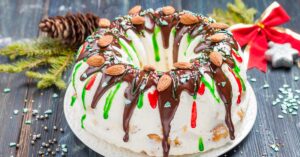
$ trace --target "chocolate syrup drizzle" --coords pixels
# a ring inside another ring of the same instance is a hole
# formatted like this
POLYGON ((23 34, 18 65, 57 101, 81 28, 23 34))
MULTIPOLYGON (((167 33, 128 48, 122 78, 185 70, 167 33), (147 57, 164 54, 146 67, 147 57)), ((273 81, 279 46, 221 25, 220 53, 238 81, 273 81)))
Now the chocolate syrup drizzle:
MULTIPOLYGON (((102 77, 96 91, 92 101, 91 107, 94 109, 101 98, 111 87, 120 82, 127 82, 128 84, 124 94, 126 101, 123 114, 123 129, 125 133, 123 140, 126 143, 129 139, 129 124, 133 113, 138 101, 139 95, 145 92, 153 86, 157 86, 158 81, 162 74, 155 71, 147 71, 136 69, 133 66, 118 62, 116 58, 119 55, 113 46, 120 47, 116 39, 121 38, 128 42, 132 42, 125 35, 126 29, 131 29, 142 35, 144 30, 152 33, 156 24, 161 28, 162 38, 164 48, 169 48, 169 38, 171 30, 175 27, 176 30, 173 47, 173 61, 177 63, 179 44, 184 34, 189 33, 192 38, 200 35, 205 38, 215 33, 213 29, 209 27, 209 23, 202 21, 199 23, 191 25, 185 25, 179 22, 179 12, 166 16, 160 11, 156 12, 147 12, 143 15, 149 23, 146 25, 133 25, 125 18, 119 18, 111 23, 110 28, 101 28, 91 36, 97 39, 96 35, 113 34, 115 38, 112 44, 105 48, 100 49, 97 45, 96 40, 85 43, 85 51, 79 55, 77 61, 84 59, 94 55, 101 55, 108 61, 100 67, 95 67, 89 66, 80 78, 83 81, 94 73, 102 72, 102 77), (116 76, 112 76, 105 73, 105 69, 116 64, 123 64, 126 70, 123 74, 116 76), (104 51, 112 51, 113 55, 105 55, 104 51), (163 21, 167 22, 167 25, 161 23, 163 21), (110 31, 113 29, 118 31, 116 32, 110 31)), ((172 78, 172 83, 166 90, 159 92, 158 99, 158 105, 163 133, 163 137, 162 144, 164 157, 168 156, 170 148, 168 141, 169 135, 171 128, 171 122, 173 119, 180 102, 180 95, 184 90, 192 96, 196 95, 200 83, 204 73, 208 74, 215 80, 218 93, 225 106, 226 111, 225 122, 229 130, 231 140, 235 139, 234 132, 234 127, 231 118, 232 94, 232 87, 230 82, 220 67, 218 67, 208 61, 203 63, 199 60, 195 59, 192 64, 194 66, 190 69, 175 69, 162 73, 168 75, 172 78), (204 71, 199 71, 200 68, 205 69, 204 71), (183 77, 187 80, 181 81, 183 77)), ((207 53, 206 50, 210 50, 216 45, 207 40, 205 40, 197 45, 195 49, 195 53, 207 53)), ((230 68, 234 68, 235 64, 231 56, 225 56, 224 63, 228 64, 230 68)), ((233 48, 237 49, 238 47, 235 41, 231 38, 230 40, 223 41, 233 48)), ((201 19, 203 16, 197 15, 201 19)))

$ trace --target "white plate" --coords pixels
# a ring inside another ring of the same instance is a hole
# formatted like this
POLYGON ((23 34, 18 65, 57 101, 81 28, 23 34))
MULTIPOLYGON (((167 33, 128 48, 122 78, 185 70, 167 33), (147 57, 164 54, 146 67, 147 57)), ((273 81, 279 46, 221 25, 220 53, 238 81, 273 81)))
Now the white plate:
MULTIPOLYGON (((71 129, 74 133, 83 143, 96 152, 104 156, 109 157, 121 156, 124 157, 145 157, 145 154, 141 154, 135 153, 126 149, 117 147, 117 146, 110 144, 103 140, 98 138, 91 134, 90 134, 80 127, 81 126, 75 123, 79 122, 74 120, 75 113, 74 108, 70 107, 71 96, 75 93, 71 85, 67 89, 64 101, 64 110, 65 116, 69 125, 71 129)), ((249 133, 254 125, 257 114, 257 103, 255 95, 253 90, 251 86, 247 82, 247 95, 244 101, 249 103, 248 108, 245 115, 244 121, 242 124, 241 131, 236 133, 236 139, 230 143, 225 146, 205 152, 191 155, 185 155, 185 157, 191 157, 195 156, 208 157, 219 156, 227 152, 239 144, 249 133)), ((78 102, 77 100, 74 105, 78 102)))

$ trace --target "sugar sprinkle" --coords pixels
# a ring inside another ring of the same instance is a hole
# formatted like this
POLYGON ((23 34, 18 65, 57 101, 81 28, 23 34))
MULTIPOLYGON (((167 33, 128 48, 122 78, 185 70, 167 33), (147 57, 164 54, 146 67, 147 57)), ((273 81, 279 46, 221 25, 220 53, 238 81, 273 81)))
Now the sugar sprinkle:
MULTIPOLYGON (((276 98, 272 103, 272 105, 275 106, 279 105, 283 114, 297 115, 298 114, 298 110, 300 103, 300 96, 297 94, 300 94, 300 90, 294 90, 287 84, 283 84, 283 86, 278 89, 280 93, 276 95, 278 96, 276 98)), ((277 115, 279 116, 277 117, 281 119, 285 117, 282 115, 281 115, 277 115)))
POLYGON ((12 90, 9 88, 4 88, 3 91, 3 93, 8 93, 12 90))

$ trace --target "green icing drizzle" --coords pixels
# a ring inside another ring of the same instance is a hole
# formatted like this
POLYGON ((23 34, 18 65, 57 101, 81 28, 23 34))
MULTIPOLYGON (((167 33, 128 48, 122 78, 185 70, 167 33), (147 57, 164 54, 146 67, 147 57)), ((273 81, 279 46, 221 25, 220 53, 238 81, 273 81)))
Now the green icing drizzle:
POLYGON ((137 106, 140 110, 142 108, 143 104, 144 93, 141 93, 139 96, 137 106))
POLYGON ((201 80, 210 91, 217 102, 220 103, 220 98, 215 95, 215 90, 214 81, 212 78, 212 85, 203 77, 205 76, 201 77, 201 80))
POLYGON ((75 77, 78 70, 82 64, 82 62, 81 62, 77 64, 74 69, 72 76, 72 85, 76 93, 75 82, 75 77))
POLYGON ((189 34, 187 34, 187 41, 189 46, 192 40, 191 35, 189 34))
POLYGON ((198 147, 199 151, 204 151, 204 146, 202 137, 200 137, 198 143, 198 147))
MULTIPOLYGON (((189 34, 187 34, 187 41, 188 45, 186 50, 187 50, 189 46, 192 41, 191 35, 189 34)), ((184 55, 184 56, 188 55, 186 54, 187 52, 185 50, 184 55)))
POLYGON ((134 45, 133 42, 130 42, 130 45, 133 50, 137 56, 140 63, 141 63, 141 58, 139 52, 138 54, 134 45))
POLYGON ((87 80, 82 91, 82 95, 81 96, 83 104, 84 110, 86 110, 85 96, 86 94, 86 87, 89 82, 91 78, 88 80, 87 80))
POLYGON ((171 33, 172 31, 172 33, 175 38, 176 33, 176 29, 172 28, 171 33))
POLYGON ((130 61, 133 61, 133 57, 131 55, 129 51, 122 41, 120 40, 118 40, 120 45, 121 45, 121 47, 129 57, 130 61))
POLYGON ((71 98, 71 103, 70 105, 72 108, 76 100, 76 96, 74 94, 71 98))
POLYGON ((197 93, 196 92, 193 96, 193 98, 195 101, 197 97, 197 93))
POLYGON ((135 45, 134 47, 133 42, 130 42, 130 45, 134 52, 138 55, 139 55, 136 50, 135 45))
POLYGON ((104 119, 108 119, 108 112, 111 105, 110 101, 112 96, 113 91, 110 91, 110 92, 107 97, 105 103, 103 117, 104 119))
POLYGON ((117 83, 116 86, 116 88, 115 89, 110 91, 109 95, 107 96, 106 101, 104 106, 104 110, 103 115, 104 119, 108 119, 109 115, 109 111, 111 107, 112 102, 115 96, 115 95, 121 86, 121 83, 117 83))
POLYGON ((82 44, 77 51, 76 56, 77 59, 79 55, 82 50, 83 46, 82 44))
POLYGON ((159 48, 157 41, 156 37, 157 39, 157 35, 160 31, 160 28, 156 26, 155 25, 154 32, 152 38, 152 42, 154 50, 155 60, 155 61, 159 62, 160 61, 159 48))
POLYGON ((82 114, 81 121, 81 128, 84 129, 85 128, 84 123, 84 122, 86 118, 86 114, 84 114, 83 116, 82 114))

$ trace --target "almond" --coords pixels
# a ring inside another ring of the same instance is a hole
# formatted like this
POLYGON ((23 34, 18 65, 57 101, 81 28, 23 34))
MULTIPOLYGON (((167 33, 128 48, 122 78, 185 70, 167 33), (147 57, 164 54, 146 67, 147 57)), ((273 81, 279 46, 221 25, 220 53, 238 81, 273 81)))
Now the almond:
POLYGON ((162 8, 162 12, 166 15, 170 15, 174 13, 175 11, 174 7, 170 6, 166 6, 162 8))
POLYGON ((171 85, 172 81, 172 79, 169 75, 165 74, 159 79, 157 86, 157 90, 160 92, 165 90, 171 85))
POLYGON ((173 66, 176 68, 181 69, 191 69, 192 65, 191 63, 187 62, 176 62, 176 64, 175 62, 173 66))
POLYGON ((212 137, 212 141, 217 142, 223 138, 224 138, 228 137, 229 133, 227 128, 224 124, 220 124, 216 126, 212 131, 213 135, 212 137))
POLYGON ((188 129, 187 125, 184 125, 182 129, 184 134, 185 133, 189 130, 188 129))
POLYGON ((159 135, 155 134, 148 134, 148 136, 147 134, 148 138, 157 142, 161 142, 162 140, 162 139, 159 135))
POLYGON ((221 66, 223 62, 223 58, 221 54, 217 52, 213 51, 211 53, 210 51, 209 57, 210 61, 215 65, 219 67, 221 66))
POLYGON ((105 27, 103 28, 108 27, 111 25, 109 24, 111 24, 109 19, 105 18, 100 18, 99 21, 98 25, 101 27, 105 27))
POLYGON ((98 67, 102 66, 103 65, 105 61, 104 57, 103 57, 99 55, 95 55, 90 57, 87 59, 87 64, 91 66, 98 67))
POLYGON ((226 39, 226 35, 222 33, 219 33, 215 34, 207 38, 213 42, 219 42, 225 39, 226 39))
POLYGON ((125 71, 125 66, 120 64, 121 65, 115 65, 108 67, 105 71, 105 73, 109 75, 116 76, 123 74, 125 71))
POLYGON ((155 71, 157 69, 152 65, 145 65, 143 68, 144 71, 155 71))
POLYGON ((101 47, 106 47, 110 44, 111 44, 114 38, 112 35, 105 35, 101 37, 98 41, 98 45, 101 47))
POLYGON ((244 109, 239 109, 241 110, 237 111, 237 115, 239 116, 241 121, 244 119, 245 113, 243 110, 244 109))
POLYGON ((226 29, 230 27, 226 24, 224 23, 223 23, 211 23, 210 26, 211 28, 220 29, 226 29))
POLYGON ((180 18, 180 22, 186 25, 189 25, 194 24, 199 22, 199 19, 195 16, 189 13, 187 13, 183 14, 180 18))
POLYGON ((177 136, 174 141, 175 146, 177 146, 181 145, 181 142, 177 136))
POLYGON ((132 18, 131 20, 132 24, 138 25, 143 24, 144 24, 145 20, 145 18, 138 15, 133 17, 132 18))
POLYGON ((137 5, 135 6, 129 10, 128 14, 130 15, 134 15, 137 14, 141 11, 141 6, 139 5, 137 5))

